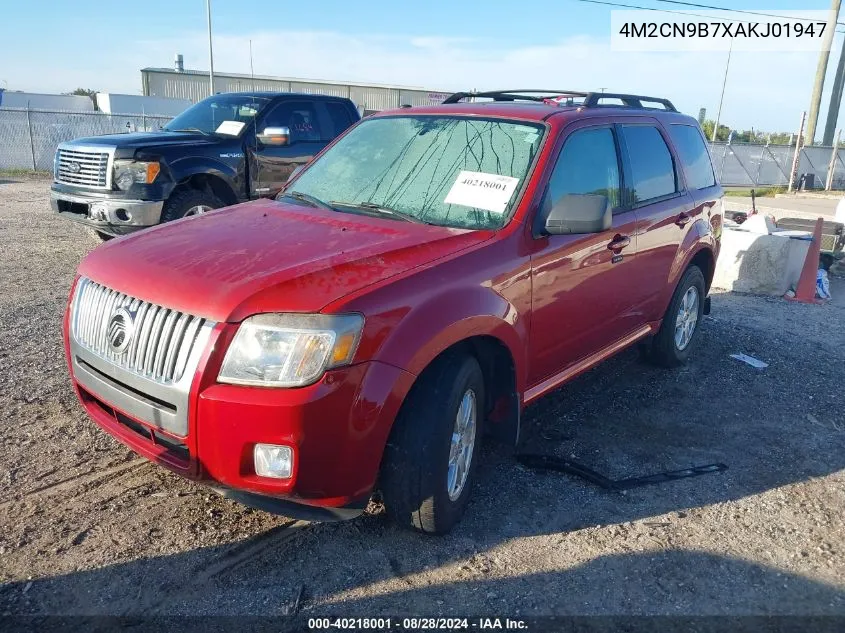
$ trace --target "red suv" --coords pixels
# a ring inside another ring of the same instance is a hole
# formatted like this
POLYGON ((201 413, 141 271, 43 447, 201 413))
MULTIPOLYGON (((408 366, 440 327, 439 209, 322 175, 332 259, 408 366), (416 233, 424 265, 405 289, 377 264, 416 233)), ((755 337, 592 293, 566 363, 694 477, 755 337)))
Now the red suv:
POLYGON ((538 91, 501 91, 456 94, 439 106, 406 108, 375 114, 352 127, 291 180, 276 200, 257 200, 167 224, 99 246, 82 261, 64 320, 65 341, 73 383, 86 412, 103 428, 142 455, 185 476, 204 481, 245 504, 292 516, 322 520, 356 516, 376 492, 396 522, 427 532, 446 533, 460 518, 468 501, 482 433, 516 443, 522 408, 617 352, 638 342, 657 363, 672 366, 687 360, 703 313, 719 247, 722 196, 699 125, 663 99, 631 95, 538 91))

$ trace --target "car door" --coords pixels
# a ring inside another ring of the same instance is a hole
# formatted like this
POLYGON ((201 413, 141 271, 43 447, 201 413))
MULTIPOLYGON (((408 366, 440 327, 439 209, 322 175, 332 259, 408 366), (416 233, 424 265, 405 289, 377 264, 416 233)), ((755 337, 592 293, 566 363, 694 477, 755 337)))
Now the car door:
POLYGON ((630 183, 630 206, 637 211, 637 279, 642 291, 639 306, 650 322, 662 319, 673 265, 686 232, 693 219, 693 200, 686 190, 684 180, 667 140, 665 131, 653 118, 642 118, 631 122, 623 122, 618 125, 626 181, 630 183))
POLYGON ((637 296, 636 282, 627 271, 636 261, 636 214, 624 206, 624 183, 616 131, 611 124, 599 125, 589 122, 580 122, 569 127, 549 177, 533 229, 532 274, 532 303, 529 380, 534 385, 617 341, 636 328, 641 319, 630 310, 637 296), (611 229, 594 234, 544 235, 541 231, 547 213, 557 200, 567 194, 600 194, 609 197, 613 212, 611 229))
POLYGON ((254 140, 247 151, 250 156, 250 176, 252 197, 273 196, 281 190, 296 167, 305 165, 324 148, 332 136, 321 101, 306 99, 293 99, 282 101, 272 106, 257 122, 257 135, 267 128, 277 128, 284 127, 290 130, 289 143, 279 146, 263 145, 259 139, 254 140))

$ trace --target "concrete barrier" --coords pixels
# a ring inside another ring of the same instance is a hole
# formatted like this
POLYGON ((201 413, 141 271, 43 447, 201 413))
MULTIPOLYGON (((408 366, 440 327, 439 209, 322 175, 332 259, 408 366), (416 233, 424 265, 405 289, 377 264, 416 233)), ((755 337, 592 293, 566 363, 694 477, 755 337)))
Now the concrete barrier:
POLYGON ((775 234, 768 235, 725 227, 722 234, 721 247, 712 285, 717 288, 757 294, 780 296, 797 284, 811 241, 775 234))

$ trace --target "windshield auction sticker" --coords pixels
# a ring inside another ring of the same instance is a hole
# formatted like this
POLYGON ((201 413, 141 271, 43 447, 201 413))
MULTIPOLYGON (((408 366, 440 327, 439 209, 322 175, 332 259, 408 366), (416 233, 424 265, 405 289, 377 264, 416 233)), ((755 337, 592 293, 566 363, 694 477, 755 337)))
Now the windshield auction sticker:
POLYGON ((519 182, 518 178, 481 172, 461 171, 458 175, 444 201, 447 204, 456 204, 464 206, 478 208, 497 213, 503 214, 519 182))
POLYGON ((220 134, 238 136, 245 125, 243 122, 227 120, 221 123, 214 132, 220 134))

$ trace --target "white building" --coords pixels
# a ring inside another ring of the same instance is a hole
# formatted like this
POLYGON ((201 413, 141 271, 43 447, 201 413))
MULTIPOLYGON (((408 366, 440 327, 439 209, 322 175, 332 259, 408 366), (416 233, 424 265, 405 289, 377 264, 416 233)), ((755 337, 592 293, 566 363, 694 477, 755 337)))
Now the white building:
MULTIPOLYGON (((215 72, 214 79, 215 92, 271 91, 329 95, 350 98, 362 111, 369 112, 398 107, 402 105, 429 105, 441 103, 450 93, 438 90, 432 90, 416 87, 302 79, 215 72)), ((179 69, 180 64, 177 57, 177 68, 145 68, 141 70, 143 95, 184 99, 195 103, 209 96, 209 74, 205 71, 179 69)))
POLYGON ((0 89, 0 108, 26 108, 44 110, 80 112, 90 112, 94 110, 94 102, 87 96, 32 93, 4 90, 0 89))

